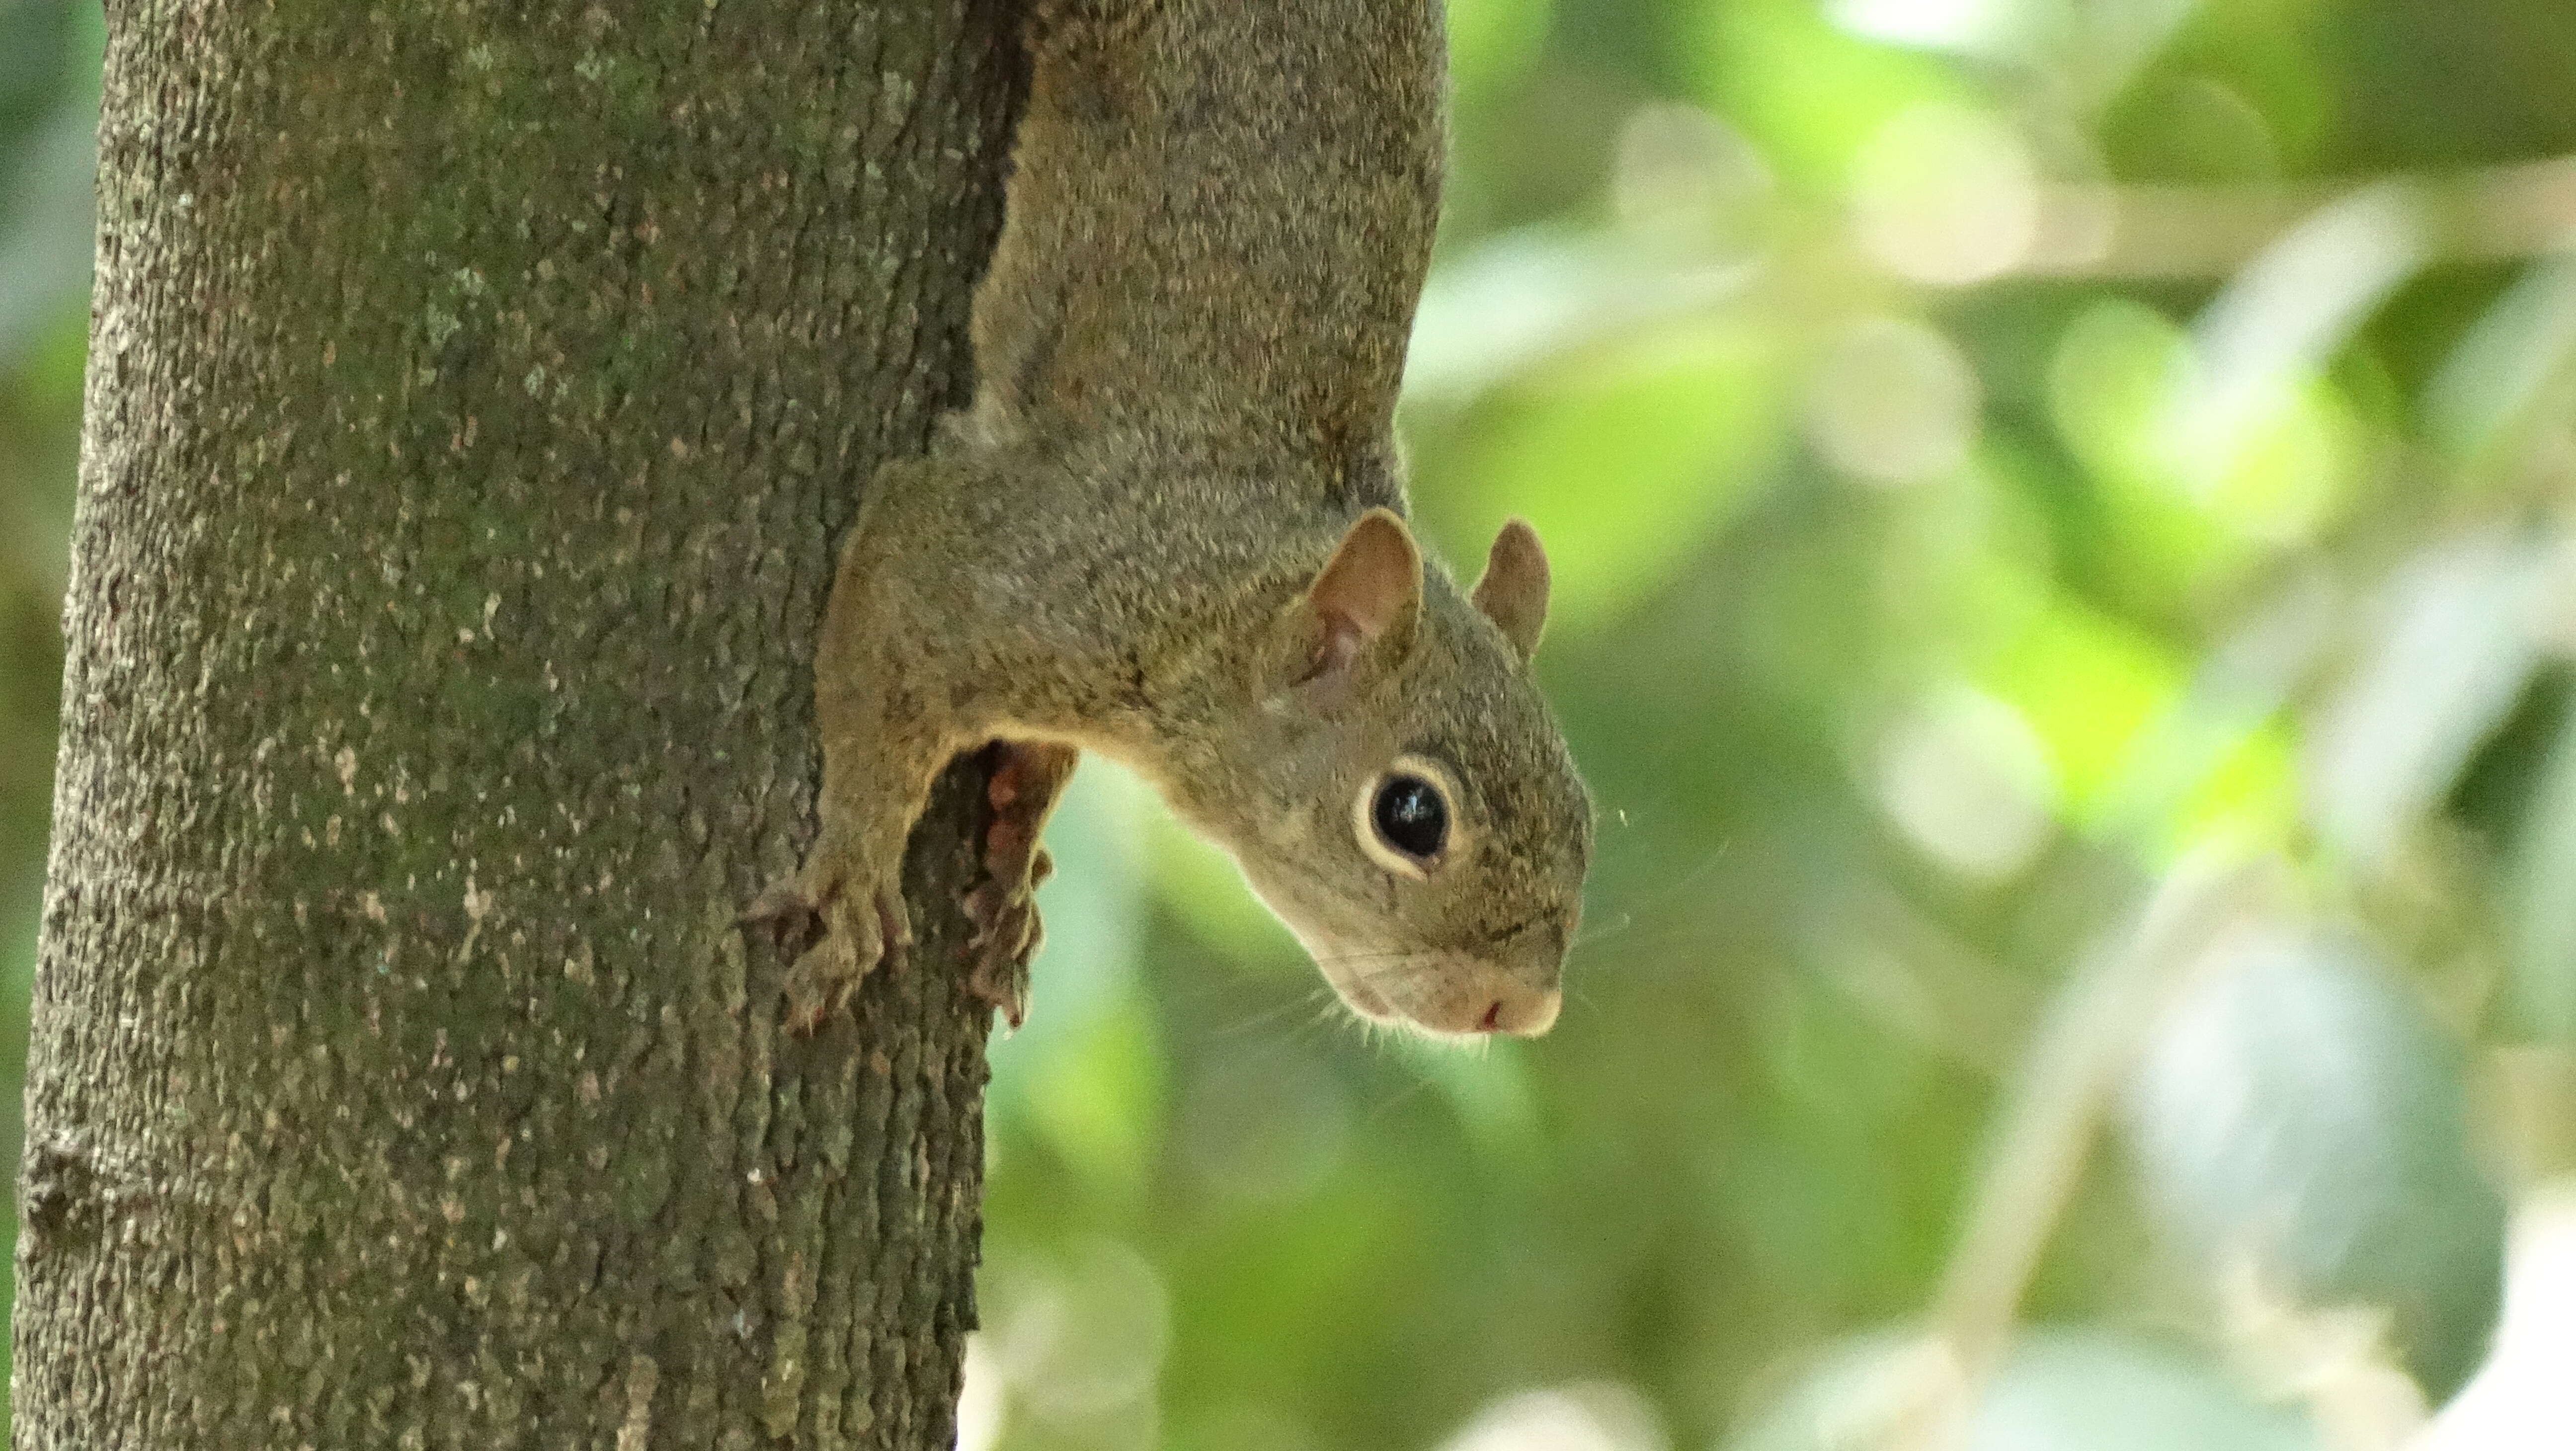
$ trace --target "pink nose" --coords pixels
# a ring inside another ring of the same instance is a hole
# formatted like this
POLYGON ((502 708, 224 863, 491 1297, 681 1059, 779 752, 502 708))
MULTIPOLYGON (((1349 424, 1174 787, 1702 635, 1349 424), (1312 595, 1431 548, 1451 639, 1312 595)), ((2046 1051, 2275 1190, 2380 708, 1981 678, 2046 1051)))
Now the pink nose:
POLYGON ((1542 990, 1514 985, 1490 1000, 1476 1026, 1478 1032, 1498 1032, 1530 1037, 1545 1033, 1559 1014, 1562 994, 1555 990, 1542 990))

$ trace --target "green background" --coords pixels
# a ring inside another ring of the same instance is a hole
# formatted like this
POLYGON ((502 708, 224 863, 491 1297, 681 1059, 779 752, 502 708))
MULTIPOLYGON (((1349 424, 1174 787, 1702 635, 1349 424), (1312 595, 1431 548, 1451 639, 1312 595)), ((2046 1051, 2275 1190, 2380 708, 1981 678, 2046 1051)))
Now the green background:
MULTIPOLYGON (((1050 834, 1059 860, 1030 1026, 996 1048, 985 1318, 968 1385, 967 1447, 1582 1451, 1799 1446, 1895 1392, 1910 1330, 2018 1277, 1960 1254, 1986 1165, 2048 1141, 2044 1109, 2082 1103, 2053 1161, 2075 1175, 2062 1209, 2005 1181, 1992 1199, 2048 1232, 1974 1444, 2082 1448, 2321 1445, 2264 1349, 2360 1306, 2437 1398, 2474 1367, 2493 1307, 2507 1162, 2483 1127, 2474 1069, 2499 1044, 2563 1042, 2576 1027, 2576 753, 2567 657, 2576 643, 2576 262, 2554 254, 2575 216, 2576 9, 2530 0, 1452 0, 1456 151, 1442 250, 1418 329, 1405 420, 1419 521, 1440 552, 1470 568, 1503 517, 1532 518, 1555 560, 1557 604, 1539 664, 1603 811, 1595 872, 1561 1025, 1543 1041, 1444 1051, 1360 1030, 1216 855, 1182 835, 1135 782, 1091 764, 1050 834), (2215 948, 2161 949, 2141 918, 2201 893, 2234 927, 2215 948), (2163 983, 2158 1009, 2087 1016, 2078 987, 2163 983)), ((79 421, 100 20, 90 4, 0 0, 0 1074, 18 1082, 59 673, 56 625, 79 421)))

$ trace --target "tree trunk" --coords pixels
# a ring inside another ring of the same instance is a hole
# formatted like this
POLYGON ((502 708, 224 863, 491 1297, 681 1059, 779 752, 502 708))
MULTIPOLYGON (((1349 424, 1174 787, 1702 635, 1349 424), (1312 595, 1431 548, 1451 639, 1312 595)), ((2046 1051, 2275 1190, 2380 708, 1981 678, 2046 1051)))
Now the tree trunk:
POLYGON ((809 655, 837 538, 879 461, 918 449, 936 412, 966 397, 968 292, 990 244, 1020 65, 998 0, 699 0, 667 5, 110 0, 98 277, 53 852, 35 1004, 15 1369, 17 1447, 947 1447, 979 1225, 984 1011, 961 994, 957 914, 975 797, 952 781, 915 840, 917 949, 811 1040, 778 1030, 782 953, 734 924, 760 887, 794 868, 812 823, 809 655))

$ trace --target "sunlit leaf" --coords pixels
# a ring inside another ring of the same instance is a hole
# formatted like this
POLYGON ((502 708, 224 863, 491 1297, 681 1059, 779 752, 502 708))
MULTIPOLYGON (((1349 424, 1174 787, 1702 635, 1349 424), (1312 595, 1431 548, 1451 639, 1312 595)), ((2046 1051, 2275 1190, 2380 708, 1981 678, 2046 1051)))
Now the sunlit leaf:
POLYGON ((2152 597, 2194 587, 2243 560, 2245 542, 2208 513, 2177 480, 2169 450, 2168 410, 2172 392, 2187 363, 2187 343, 2181 328, 2150 307, 2123 299, 2106 299, 2089 305, 2063 332, 2049 363, 2048 396, 2059 437, 2100 484, 2118 540, 2117 561, 2141 595, 2152 597))
POLYGON ((1699 8, 1692 20, 1700 28, 1702 96, 1749 133, 1797 191, 1816 194, 1840 191, 1860 150, 1892 117, 1917 104, 1968 100, 1969 90, 1948 67, 1931 58, 1839 31, 1808 0, 1746 0, 1699 8))
POLYGON ((2274 846, 2283 845, 2296 831, 2299 798, 2295 751, 2288 733, 2277 726, 2267 725, 2220 738, 2222 745, 2172 818, 2171 850, 2183 850, 2198 841, 2223 838, 2274 846))
POLYGON ((1984 61, 2022 64, 2046 71, 2088 101, 2109 95, 2153 55, 2194 7, 2195 0, 1829 0, 1826 9, 1838 25, 1855 34, 1890 43, 1948 52, 1984 61))
POLYGON ((1998 694, 2018 707, 2044 741, 2070 804, 2086 818, 2144 725, 2172 699, 2177 686, 2176 666, 2152 640, 2070 598, 2056 597, 2036 615, 1990 666, 1988 676, 1998 694))
POLYGON ((2536 612, 2547 577, 2544 556, 2531 542, 2503 529, 2489 529, 2438 543, 2411 559, 2390 585, 2381 620, 2354 671, 2320 715, 2306 760, 2311 815, 2329 842, 2364 867, 2382 866, 2411 823, 2449 790, 2478 744, 2496 727, 2522 691, 2539 656, 2536 612))
POLYGON ((2154 310, 2123 299, 2089 306, 2063 334, 2049 372, 2050 398, 2059 433, 2100 484, 2122 546, 2120 564, 2143 594, 2202 588, 2242 567, 2265 549, 2311 536, 2343 496, 2359 460, 2358 430, 2334 387, 2314 370, 2282 362, 2276 371, 2260 372, 2260 359, 2247 358, 2242 382, 2213 385, 2189 335, 2154 310))
POLYGON ((2300 820, 2292 741, 2282 710, 2334 638, 2340 596, 2312 573, 2295 577, 2206 648, 2188 684, 2133 742, 2105 790, 2099 807, 2104 822, 2178 849, 2204 833, 2229 833, 2246 840, 2279 843, 2300 820))
POLYGON ((1471 451, 1439 486, 1475 499, 1485 518, 1526 516, 1548 545, 1553 575, 1551 625, 1579 629, 1652 591, 1754 493, 1778 440, 1779 390, 1770 337, 1758 331, 1705 326, 1656 335, 1551 370, 1545 390, 1479 421, 1471 451))
POLYGON ((2018 20, 2028 7, 2011 0, 1853 0, 1828 0, 1825 10, 1837 26, 1853 34, 1888 43, 1973 54, 2007 53, 2014 48, 2018 20))
POLYGON ((2273 408, 2288 388, 2324 365, 2389 293, 2424 265, 2431 249, 2430 222, 2423 199, 2398 186, 2365 189, 2320 209, 2255 259, 2207 306, 2193 327, 2199 367, 2182 419, 2196 447, 2217 451, 2232 449, 2257 417, 2273 408))

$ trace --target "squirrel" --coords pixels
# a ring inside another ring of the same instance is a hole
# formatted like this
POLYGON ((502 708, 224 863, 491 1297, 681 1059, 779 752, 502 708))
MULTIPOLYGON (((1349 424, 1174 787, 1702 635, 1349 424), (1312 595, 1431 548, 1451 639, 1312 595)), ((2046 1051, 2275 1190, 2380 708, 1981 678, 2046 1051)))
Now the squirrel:
POLYGON ((984 880, 969 893, 973 991, 1020 1024, 1039 927, 1031 893, 1049 868, 1038 834, 1080 751, 1092 749, 1137 771, 1192 829, 1223 847, 1358 1015, 1435 1034, 1543 1033, 1555 1019, 1593 833, 1588 793, 1529 669, 1547 608, 1549 565, 1526 522, 1504 525, 1471 592, 1424 555, 1410 530, 1392 419, 1411 319, 1428 263, 1444 162, 1445 42, 1437 0, 1035 0, 1025 23, 1031 77, 995 250, 972 305, 977 392, 923 456, 886 465, 846 538, 817 647, 816 704, 823 756, 818 835, 800 872, 747 915, 804 921, 808 946, 787 977, 789 1025, 810 1031, 880 959, 912 941, 897 878, 909 832, 939 771, 960 751, 990 750, 984 880))

